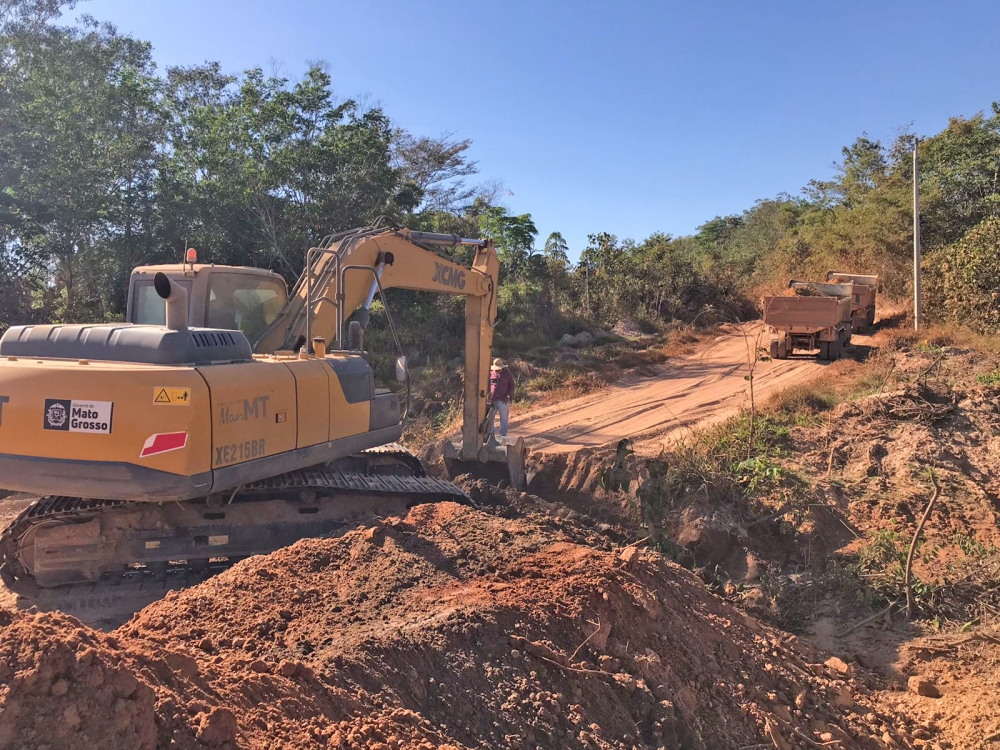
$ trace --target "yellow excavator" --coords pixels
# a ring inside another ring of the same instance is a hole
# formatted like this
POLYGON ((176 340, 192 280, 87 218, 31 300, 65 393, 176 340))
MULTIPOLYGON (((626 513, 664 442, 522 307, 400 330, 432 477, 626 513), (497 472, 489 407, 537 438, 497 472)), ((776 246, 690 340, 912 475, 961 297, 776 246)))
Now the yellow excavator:
MULTIPOLYGON (((416 503, 449 499, 468 502, 468 496, 454 484, 428 476, 417 457, 395 444, 403 432, 399 394, 377 387, 362 344, 374 295, 393 287, 466 297, 463 441, 445 452, 451 459, 506 465, 512 486, 524 484, 524 440, 497 446, 487 416, 488 376, 497 303, 498 259, 492 242, 397 228, 371 228, 333 235, 307 253, 304 271, 289 294, 282 276, 262 269, 201 264, 190 249, 181 264, 135 268, 131 276, 125 324, 14 326, 0 338, 0 487, 41 496, 0 534, 0 576, 14 589, 147 577, 157 580, 280 548, 302 538, 327 534, 363 513, 396 514, 416 503), (468 267, 435 251, 442 246, 472 246, 474 259, 468 267)), ((395 377, 410 390, 406 360, 399 351, 395 377)))

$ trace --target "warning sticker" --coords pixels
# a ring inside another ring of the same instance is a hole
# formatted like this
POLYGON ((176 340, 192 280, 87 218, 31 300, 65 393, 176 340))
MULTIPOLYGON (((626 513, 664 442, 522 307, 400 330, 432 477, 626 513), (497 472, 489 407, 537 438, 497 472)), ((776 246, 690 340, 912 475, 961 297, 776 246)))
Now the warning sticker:
POLYGON ((170 406, 189 406, 191 402, 191 396, 190 389, 186 388, 170 387, 158 387, 153 389, 153 403, 157 405, 170 406))

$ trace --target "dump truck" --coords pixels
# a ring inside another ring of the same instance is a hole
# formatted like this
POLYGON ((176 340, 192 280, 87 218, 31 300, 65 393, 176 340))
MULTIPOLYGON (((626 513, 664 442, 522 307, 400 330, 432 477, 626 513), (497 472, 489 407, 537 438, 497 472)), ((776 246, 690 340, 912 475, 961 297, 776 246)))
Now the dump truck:
MULTIPOLYGON (((418 458, 396 444, 402 432, 401 394, 377 387, 363 342, 373 298, 391 287, 466 297, 465 397, 462 442, 453 452, 473 464, 502 463, 516 488, 524 481, 524 439, 502 446, 490 445, 486 402, 497 301, 498 258, 492 241, 377 226, 343 232, 309 250, 302 275, 290 294, 282 277, 268 270, 197 263, 196 251, 188 250, 183 264, 136 268, 131 276, 126 323, 13 326, 0 340, 0 487, 41 496, 0 533, 0 577, 14 590, 136 578, 163 581, 169 573, 203 572, 210 562, 266 553, 305 537, 325 535, 363 513, 398 514, 415 503, 469 499, 461 488, 428 475, 418 458), (470 247, 474 260, 466 266, 436 251, 440 247, 470 247)), ((408 386, 406 359, 397 351, 396 378, 408 386)))
POLYGON ((857 274, 835 271, 828 271, 826 278, 827 282, 838 284, 851 283, 854 287, 852 297, 852 328, 855 333, 865 334, 873 327, 876 314, 876 294, 878 287, 879 279, 878 275, 857 274))
POLYGON ((840 358, 844 347, 851 342, 851 309, 853 289, 852 284, 826 284, 791 280, 788 284, 793 294, 764 297, 762 301, 763 319, 770 334, 769 354, 773 359, 785 359, 796 350, 818 350, 818 359, 834 361, 840 358))

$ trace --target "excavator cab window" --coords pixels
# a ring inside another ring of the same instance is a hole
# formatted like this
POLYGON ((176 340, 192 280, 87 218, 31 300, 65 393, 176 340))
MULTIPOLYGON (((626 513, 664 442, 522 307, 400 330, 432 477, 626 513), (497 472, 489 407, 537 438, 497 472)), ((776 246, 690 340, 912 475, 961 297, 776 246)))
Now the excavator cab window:
POLYGON ((251 342, 255 341, 260 335, 276 318, 285 304, 287 293, 284 283, 279 279, 249 274, 231 273, 213 273, 209 282, 209 294, 206 319, 207 327, 242 331, 251 342))
MULTIPOLYGON (((134 295, 131 322, 144 325, 165 325, 166 317, 166 309, 165 302, 154 289, 153 278, 139 280, 134 282, 134 295)), ((189 280, 176 280, 172 283, 176 283, 183 287, 190 297, 192 285, 189 280)))

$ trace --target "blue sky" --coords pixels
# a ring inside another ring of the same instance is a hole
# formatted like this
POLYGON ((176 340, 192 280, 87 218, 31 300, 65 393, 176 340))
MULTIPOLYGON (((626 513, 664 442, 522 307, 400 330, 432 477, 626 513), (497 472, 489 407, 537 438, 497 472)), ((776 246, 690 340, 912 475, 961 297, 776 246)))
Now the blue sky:
POLYGON ((975 114, 1000 97, 994 49, 1000 4, 992 2, 668 2, 599 1, 487 3, 415 0, 282 0, 89 0, 73 11, 115 23, 121 30, 152 42, 160 68, 218 60, 229 73, 278 61, 286 75, 297 77, 313 59, 328 62, 338 94, 380 104, 396 123, 418 134, 471 138, 482 179, 501 179, 512 193, 505 200, 512 212, 533 214, 542 241, 550 231, 562 231, 575 255, 586 245, 587 234, 605 231, 639 240, 655 231, 685 235, 713 216, 743 211, 757 199, 797 191, 811 179, 828 177, 841 148, 863 132, 889 141, 901 126, 929 135, 945 126, 949 116, 975 114))

